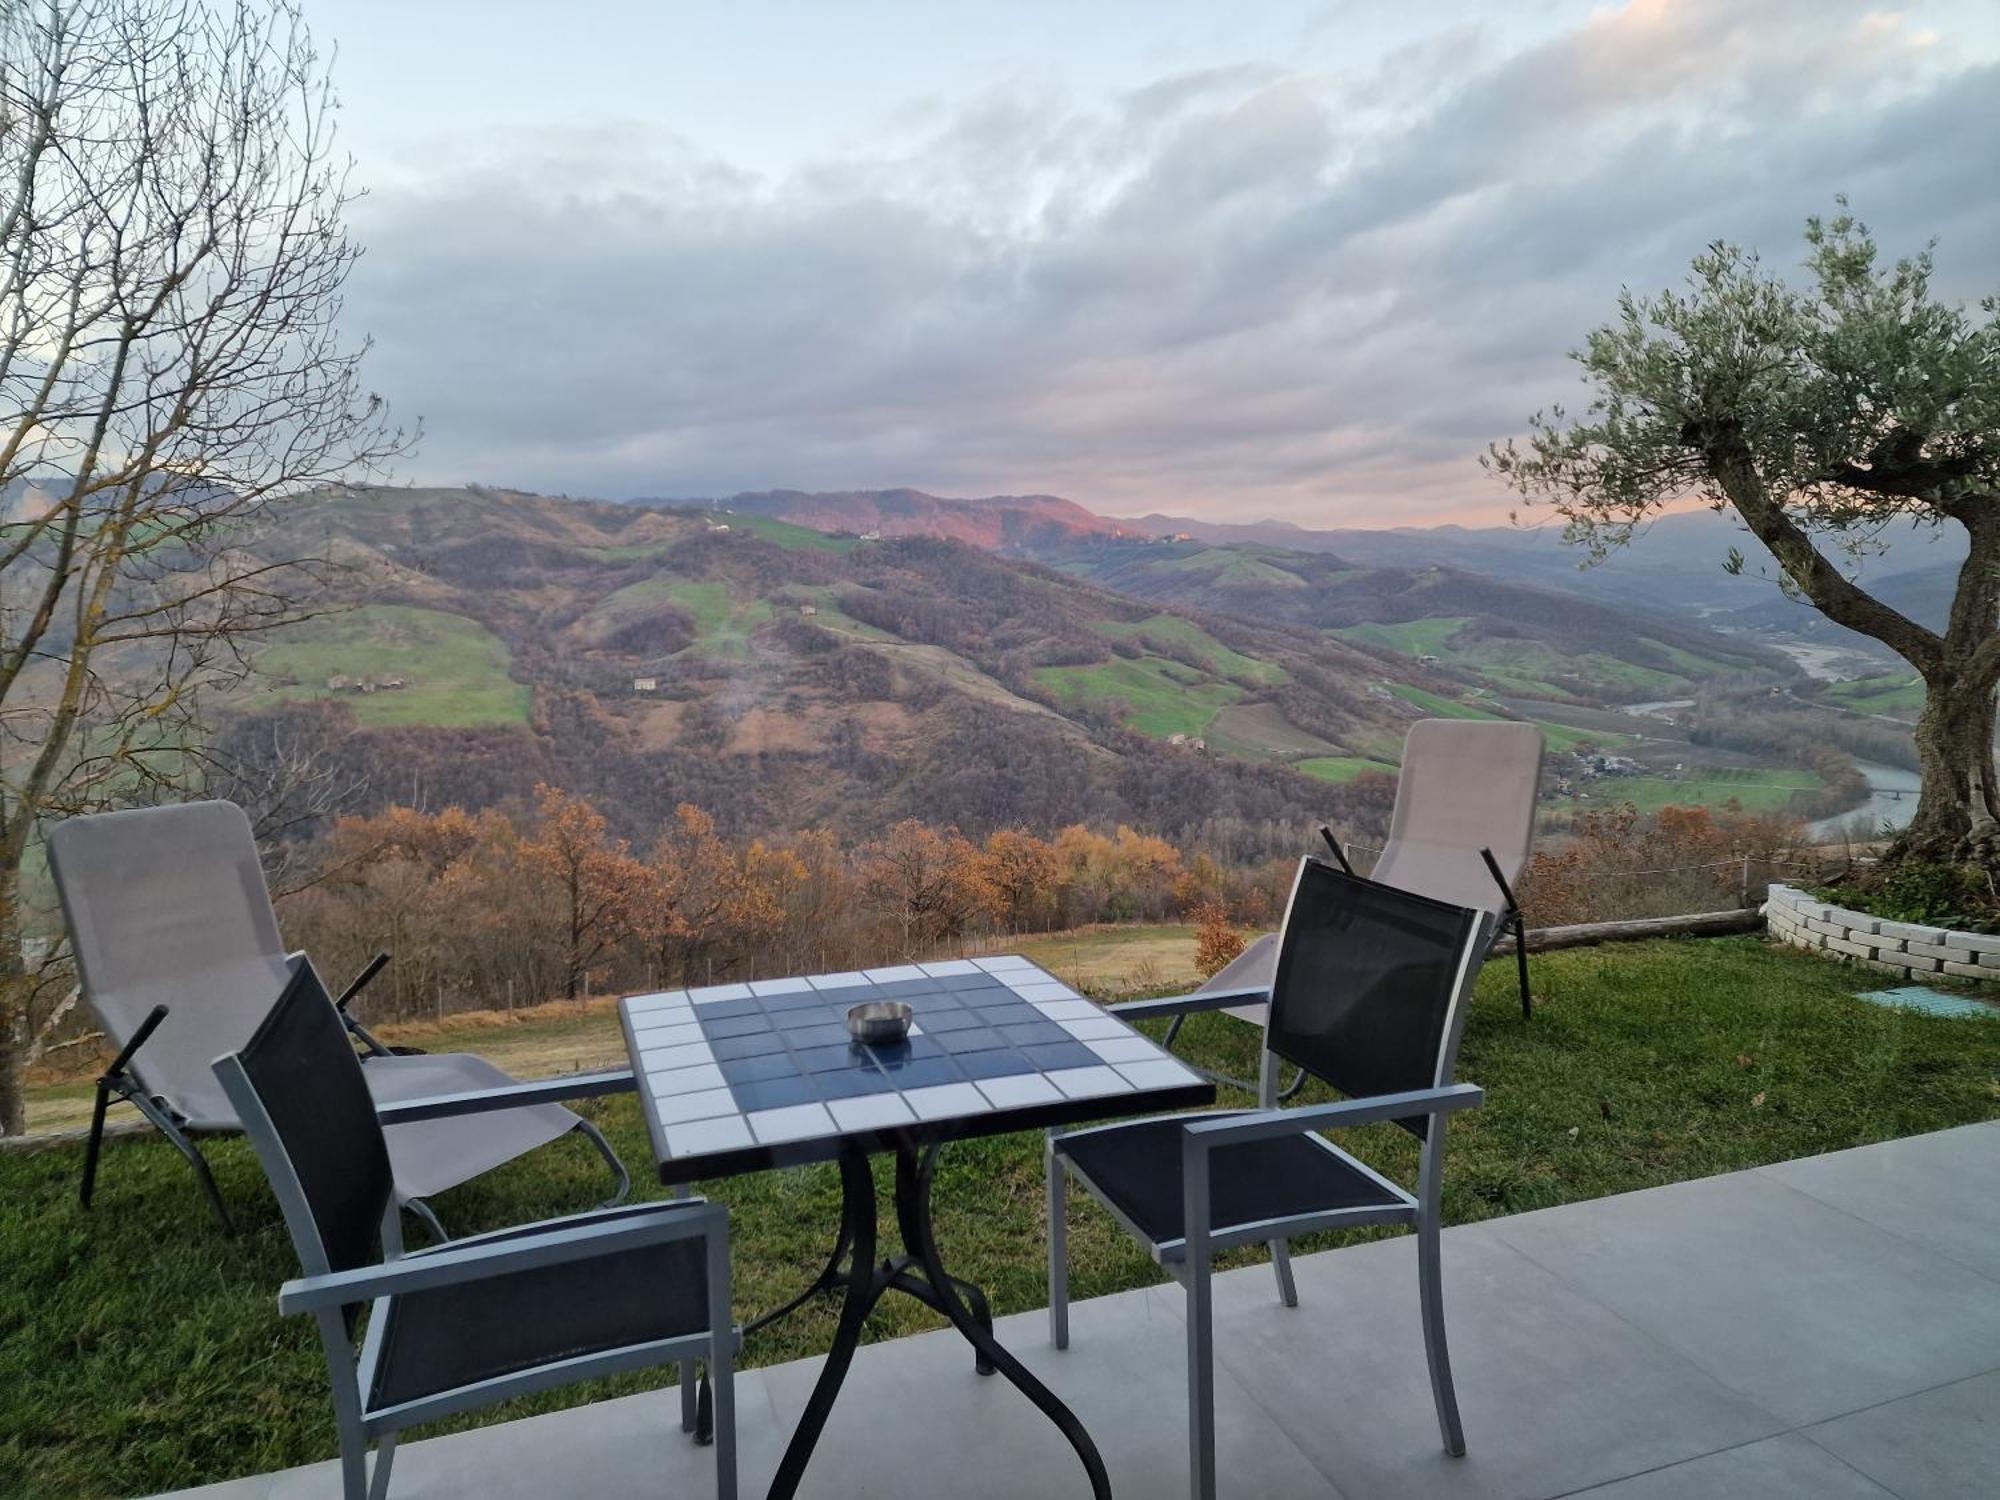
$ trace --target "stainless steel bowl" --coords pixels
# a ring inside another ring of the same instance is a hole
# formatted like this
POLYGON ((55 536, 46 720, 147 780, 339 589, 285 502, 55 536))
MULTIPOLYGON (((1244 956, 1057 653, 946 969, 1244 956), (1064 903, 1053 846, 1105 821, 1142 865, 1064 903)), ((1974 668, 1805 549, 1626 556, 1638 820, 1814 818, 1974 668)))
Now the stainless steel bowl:
POLYGON ((900 1001, 871 1001, 857 1004, 847 1010, 845 1020, 850 1035, 863 1044, 880 1044, 897 1042, 907 1038, 913 1014, 912 1007, 900 1001))

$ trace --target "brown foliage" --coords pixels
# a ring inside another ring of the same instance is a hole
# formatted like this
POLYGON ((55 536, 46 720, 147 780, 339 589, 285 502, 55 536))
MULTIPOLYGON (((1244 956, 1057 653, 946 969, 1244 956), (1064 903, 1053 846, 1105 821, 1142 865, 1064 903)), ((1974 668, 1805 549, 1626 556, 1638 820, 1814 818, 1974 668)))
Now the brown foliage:
POLYGON ((1195 963, 1198 970, 1204 977, 1212 977, 1240 955, 1246 947, 1245 937, 1230 923, 1228 909, 1216 901, 1208 901, 1196 908, 1192 915, 1196 925, 1197 946, 1195 963))

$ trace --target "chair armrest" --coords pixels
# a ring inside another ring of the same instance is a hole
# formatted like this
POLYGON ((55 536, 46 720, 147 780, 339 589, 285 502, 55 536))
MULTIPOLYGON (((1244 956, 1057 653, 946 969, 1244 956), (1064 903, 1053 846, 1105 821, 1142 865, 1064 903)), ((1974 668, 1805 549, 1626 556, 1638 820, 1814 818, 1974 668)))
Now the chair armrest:
POLYGON ((1206 1152, 1221 1146, 1281 1137, 1311 1130, 1350 1127, 1423 1115, 1453 1112, 1480 1106, 1485 1099, 1482 1087, 1461 1083, 1443 1087, 1291 1108, 1263 1110, 1216 1119, 1196 1121, 1185 1126, 1185 1150, 1206 1152))
POLYGON ((594 1224, 573 1225, 483 1242, 449 1243, 383 1264, 289 1280, 279 1290, 279 1311, 287 1315, 353 1305, 376 1298, 471 1282, 556 1264, 588 1259, 687 1238, 727 1234, 727 1208, 695 1198, 654 1204, 658 1212, 594 1224))
POLYGON ((1136 1001, 1105 1007, 1106 1012, 1127 1021, 1174 1017, 1226 1008, 1237 1005, 1269 1003, 1270 986, 1259 986, 1224 991, 1198 992, 1178 996, 1136 1001))
POLYGON ((439 1095, 384 1104, 378 1108, 378 1118, 384 1126, 478 1114, 520 1107, 632 1092, 637 1088, 633 1071, 623 1070, 565 1075, 492 1089, 439 1095))

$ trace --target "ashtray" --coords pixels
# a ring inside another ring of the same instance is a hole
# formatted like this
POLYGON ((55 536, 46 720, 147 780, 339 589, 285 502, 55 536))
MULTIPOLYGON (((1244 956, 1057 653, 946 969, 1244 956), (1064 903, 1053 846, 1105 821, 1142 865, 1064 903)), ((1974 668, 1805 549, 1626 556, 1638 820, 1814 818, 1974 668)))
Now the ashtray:
POLYGON ((845 1020, 850 1035, 863 1044, 880 1044, 897 1042, 907 1038, 913 1014, 912 1007, 900 1001, 871 1001, 857 1004, 847 1010, 845 1020))

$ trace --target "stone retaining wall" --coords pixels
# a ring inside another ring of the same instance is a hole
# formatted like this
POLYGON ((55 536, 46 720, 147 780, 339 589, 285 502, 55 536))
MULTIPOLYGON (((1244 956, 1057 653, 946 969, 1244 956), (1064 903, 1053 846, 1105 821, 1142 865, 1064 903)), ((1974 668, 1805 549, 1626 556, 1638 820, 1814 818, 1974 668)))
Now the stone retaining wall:
POLYGON ((1873 917, 1825 903, 1794 887, 1772 884, 1765 915, 1771 937, 1789 944, 1846 959, 1901 977, 1918 980, 1939 975, 2000 982, 2000 935, 1964 932, 1873 917))

